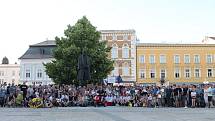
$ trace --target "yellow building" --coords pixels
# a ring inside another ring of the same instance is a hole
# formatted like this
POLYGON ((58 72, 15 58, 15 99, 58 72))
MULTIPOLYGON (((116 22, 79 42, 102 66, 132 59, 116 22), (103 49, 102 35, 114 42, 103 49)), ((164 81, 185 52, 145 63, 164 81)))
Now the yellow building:
POLYGON ((161 84, 161 80, 164 80, 165 84, 171 83, 196 83, 211 82, 215 82, 215 44, 171 44, 143 43, 139 43, 136 47, 136 52, 137 56, 136 58, 137 68, 136 72, 137 83, 146 84, 161 84))

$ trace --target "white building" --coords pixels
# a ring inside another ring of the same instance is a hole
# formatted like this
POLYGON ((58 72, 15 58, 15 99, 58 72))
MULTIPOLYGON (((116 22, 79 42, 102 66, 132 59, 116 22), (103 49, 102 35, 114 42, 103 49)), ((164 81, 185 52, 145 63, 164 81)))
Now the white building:
POLYGON ((19 77, 20 65, 16 64, 9 64, 9 62, 7 58, 5 57, 4 56, 2 63, 1 65, 0 63, 0 84, 13 84, 18 85, 19 83, 20 75, 19 77))
POLYGON ((20 57, 20 81, 21 83, 26 82, 26 84, 30 85, 37 84, 48 85, 46 84, 51 84, 54 82, 48 76, 45 71, 44 63, 47 63, 54 59, 53 56, 53 50, 56 46, 55 41, 45 41, 37 44, 31 45, 30 45, 28 50, 25 53, 25 54, 20 57))

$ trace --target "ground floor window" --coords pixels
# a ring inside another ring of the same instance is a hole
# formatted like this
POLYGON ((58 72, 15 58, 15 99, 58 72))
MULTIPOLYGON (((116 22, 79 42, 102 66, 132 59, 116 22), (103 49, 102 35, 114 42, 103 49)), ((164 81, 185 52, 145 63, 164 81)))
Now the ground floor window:
POLYGON ((123 67, 123 75, 128 76, 129 76, 129 67, 123 67))
POLYGON ((199 78, 200 76, 200 69, 195 69, 195 78, 199 78))
POLYGON ((145 70, 141 69, 143 70, 140 70, 140 78, 143 79, 145 78, 145 70))
POLYGON ((42 78, 42 70, 40 68, 37 72, 37 76, 38 78, 42 78))
POLYGON ((155 69, 151 69, 150 72, 150 78, 155 78, 155 69))
POLYGON ((209 77, 209 78, 213 76, 213 74, 212 69, 207 69, 207 77, 209 77))
POLYGON ((190 69, 185 69, 185 78, 190 78, 190 69))
POLYGON ((176 68, 175 71, 175 78, 180 78, 180 72, 179 68, 176 68))
POLYGON ((160 73, 160 77, 163 79, 166 78, 166 70, 165 69, 161 69, 160 73))
POLYGON ((30 78, 30 70, 26 70, 26 78, 30 78))

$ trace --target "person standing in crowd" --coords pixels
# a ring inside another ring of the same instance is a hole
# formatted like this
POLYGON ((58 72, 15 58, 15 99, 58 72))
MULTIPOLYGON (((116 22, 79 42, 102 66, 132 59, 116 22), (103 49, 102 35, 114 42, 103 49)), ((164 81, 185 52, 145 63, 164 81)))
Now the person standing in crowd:
POLYGON ((203 95, 203 90, 199 87, 201 86, 197 86, 196 91, 196 105, 197 107, 201 107, 201 98, 202 100, 201 96, 203 95))
POLYGON ((188 88, 187 99, 187 103, 188 107, 192 107, 192 99, 191 94, 193 86, 194 85, 189 85, 188 88))
POLYGON ((191 94, 192 102, 192 106, 191 107, 195 108, 196 106, 196 86, 194 84, 192 87, 191 94))
POLYGON ((23 93, 23 98, 24 102, 25 102, 27 94, 28 87, 25 82, 20 86, 20 89, 23 93))
POLYGON ((179 85, 177 86, 176 87, 173 91, 174 95, 175 107, 180 107, 181 105, 181 96, 182 90, 179 85))
POLYGON ((206 107, 209 107, 208 98, 209 89, 208 91, 208 85, 204 85, 204 99, 206 107))
POLYGON ((209 85, 208 90, 208 106, 209 108, 213 107, 212 98, 213 94, 212 96, 212 92, 213 90, 211 85, 209 85))
POLYGON ((7 97, 7 90, 3 87, 1 87, 0 90, 0 103, 1 107, 4 107, 6 103, 7 97))
POLYGON ((171 99, 172 93, 172 89, 169 85, 166 90, 165 88, 166 101, 165 101, 168 107, 171 107, 172 105, 171 99))
POLYGON ((10 90, 11 84, 9 83, 7 87, 7 96, 11 95, 10 94, 10 90))
POLYGON ((188 87, 184 84, 183 83, 182 90, 182 104, 186 109, 187 107, 188 93, 188 87))
POLYGON ((215 83, 213 86, 212 92, 213 98, 212 97, 213 102, 212 100, 213 103, 213 106, 215 106, 215 83))

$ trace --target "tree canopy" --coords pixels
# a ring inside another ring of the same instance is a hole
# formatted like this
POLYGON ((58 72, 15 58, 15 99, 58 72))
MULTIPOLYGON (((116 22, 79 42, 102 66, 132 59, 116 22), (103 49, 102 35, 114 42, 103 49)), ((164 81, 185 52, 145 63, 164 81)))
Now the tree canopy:
POLYGON ((100 37, 100 32, 95 29, 97 28, 93 26, 88 19, 84 16, 83 18, 79 19, 75 25, 74 26, 68 25, 67 29, 64 32, 65 37, 56 37, 55 39, 56 43, 56 47, 54 50, 54 58, 56 59, 49 63, 45 64, 46 70, 46 72, 50 78, 52 78, 55 83, 58 84, 74 84, 79 85, 80 83, 77 79, 77 70, 78 58, 82 51, 89 56, 91 80, 89 80, 84 84, 95 83, 99 83, 102 79, 106 78, 109 73, 113 70, 113 62, 112 60, 108 58, 108 54, 112 48, 108 47, 107 48, 107 43, 104 41, 99 41, 100 37))

